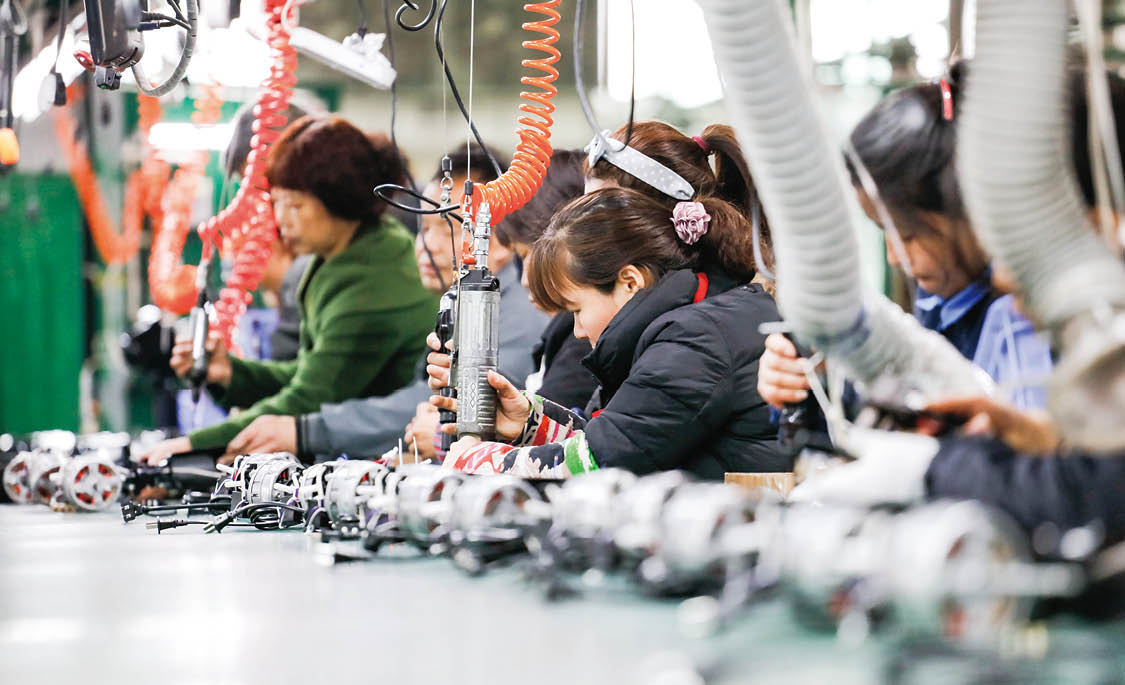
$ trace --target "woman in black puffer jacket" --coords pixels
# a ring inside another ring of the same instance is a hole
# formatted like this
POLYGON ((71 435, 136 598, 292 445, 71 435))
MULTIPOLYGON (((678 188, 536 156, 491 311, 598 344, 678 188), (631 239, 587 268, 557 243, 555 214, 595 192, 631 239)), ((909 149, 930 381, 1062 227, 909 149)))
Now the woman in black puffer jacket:
MULTIPOLYGON (((755 274, 750 230, 745 217, 729 203, 710 197, 677 204, 671 217, 663 204, 630 189, 606 188, 575 200, 555 216, 543 237, 534 244, 528 264, 531 293, 542 306, 575 312, 574 336, 588 339, 594 348, 584 362, 601 384, 588 410, 588 421, 534 395, 522 394, 497 373, 489 376, 500 397, 496 434, 505 443, 483 443, 467 437, 452 446, 445 466, 476 473, 508 472, 526 478, 561 478, 599 468, 620 467, 638 473, 680 468, 706 479, 721 479, 725 471, 788 471, 792 464, 779 450, 767 406, 757 393, 757 361, 765 347, 759 324, 779 319, 774 301, 760 286, 748 283, 755 274), (702 266, 711 264, 734 277, 734 283, 711 284, 702 266)), ((447 357, 431 354, 431 387, 443 387, 448 379, 447 357)), ((430 401, 439 407, 456 408, 453 400, 436 396, 430 401)))

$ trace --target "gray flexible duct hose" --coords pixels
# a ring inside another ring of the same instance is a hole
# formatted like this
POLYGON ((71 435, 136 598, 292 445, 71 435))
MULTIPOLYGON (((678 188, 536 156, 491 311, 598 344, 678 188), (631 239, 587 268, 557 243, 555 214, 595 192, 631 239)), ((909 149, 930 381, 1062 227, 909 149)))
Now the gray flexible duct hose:
POLYGON ((1050 387, 1050 409, 1065 437, 1073 444, 1095 450, 1125 447, 1125 432, 1119 428, 1125 407, 1125 358, 1120 313, 1125 302, 1125 268, 1100 242, 1089 225, 1067 155, 1070 137, 1065 56, 1068 15, 1066 2, 1026 2, 1022 0, 980 0, 978 7, 977 49, 966 92, 958 151, 962 187, 972 222, 986 249, 1012 269, 1036 318, 1046 324, 1062 347, 1062 358, 1050 387))
POLYGON ((705 0, 701 2, 719 70, 724 80, 729 113, 744 150, 771 225, 778 268, 778 306, 799 337, 845 365, 859 380, 869 381, 885 374, 897 375, 925 394, 989 391, 992 385, 939 334, 927 331, 882 296, 865 292, 861 284, 859 251, 847 204, 839 152, 832 146, 818 113, 806 69, 798 58, 788 8, 779 0, 705 0))
POLYGON ((981 0, 978 5, 977 49, 966 92, 958 149, 964 197, 976 230, 986 248, 1013 270, 1025 292, 1029 306, 1053 330, 1095 302, 1125 303, 1125 270, 1098 240, 1089 226, 1067 154, 1070 137, 1065 59, 1068 3, 1015 0, 981 0))

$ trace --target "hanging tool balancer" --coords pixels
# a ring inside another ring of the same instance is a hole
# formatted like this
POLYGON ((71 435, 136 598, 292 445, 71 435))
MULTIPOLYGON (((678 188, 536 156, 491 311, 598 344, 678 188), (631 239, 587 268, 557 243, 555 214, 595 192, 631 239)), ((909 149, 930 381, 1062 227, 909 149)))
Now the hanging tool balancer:
POLYGON ((488 267, 489 242, 491 231, 491 214, 488 201, 482 201, 476 211, 475 222, 471 214, 472 181, 466 181, 463 232, 471 232, 471 242, 467 242, 462 264, 456 289, 454 340, 450 377, 454 384, 458 401, 457 422, 457 437, 472 436, 486 442, 495 439, 497 394, 488 381, 488 371, 498 371, 499 346, 500 282, 488 267))

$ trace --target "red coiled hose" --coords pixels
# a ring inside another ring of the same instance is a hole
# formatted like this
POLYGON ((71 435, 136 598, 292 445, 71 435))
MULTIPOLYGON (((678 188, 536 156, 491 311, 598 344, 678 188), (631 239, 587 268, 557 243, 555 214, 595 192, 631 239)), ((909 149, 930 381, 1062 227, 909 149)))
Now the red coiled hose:
POLYGON ((555 47, 560 35, 554 27, 562 18, 556 9, 562 0, 549 0, 525 5, 524 10, 545 15, 546 19, 522 24, 525 30, 541 34, 545 37, 522 42, 522 47, 545 52, 546 57, 522 60, 521 65, 544 72, 542 76, 522 76, 521 84, 540 88, 534 92, 522 91, 520 97, 525 101, 518 109, 525 114, 517 120, 522 127, 517 131, 520 138, 509 169, 497 179, 477 188, 472 200, 474 213, 481 201, 488 200, 492 225, 497 224, 508 214, 524 206, 541 186, 553 152, 550 142, 550 128, 553 124, 552 114, 556 110, 552 100, 558 91, 554 84, 558 77, 558 71, 553 65, 561 59, 560 51, 555 47))
MULTIPOLYGON (((266 0, 267 40, 271 53, 271 66, 254 109, 253 135, 243 181, 229 205, 197 227, 203 246, 203 258, 212 258, 215 247, 219 247, 224 255, 232 255, 231 272, 215 304, 211 325, 222 337, 228 348, 238 353, 233 333, 264 273, 277 232, 265 175, 265 162, 271 145, 276 142, 287 122, 285 115, 296 81, 297 51, 290 46, 282 18, 285 0, 266 0)), ((191 164, 176 173, 166 201, 166 230, 158 236, 150 265, 150 281, 153 285, 154 301, 164 309, 181 314, 190 311, 197 298, 196 267, 180 263, 180 256, 190 221, 190 206, 197 188, 201 166, 191 164)), ((217 121, 221 102, 210 88, 207 97, 197 102, 197 109, 192 118, 198 125, 217 121)))
POLYGON ((237 351, 233 335, 239 321, 251 299, 250 292, 257 289, 265 270, 277 232, 265 175, 265 164, 271 145, 280 138, 281 130, 287 123, 284 112, 288 107, 296 81, 297 57, 282 19, 285 4, 284 0, 266 0, 267 24, 267 40, 271 53, 271 66, 254 109, 253 136, 244 180, 230 205, 199 228, 200 234, 206 240, 222 239, 224 253, 233 254, 231 273, 220 293, 212 323, 230 349, 237 351))
MULTIPOLYGON (((162 221, 154 226, 154 234, 148 270, 150 292, 155 303, 164 310, 177 314, 187 314, 197 299, 196 279, 197 267, 181 263, 182 250, 191 226, 192 207, 208 160, 208 154, 202 152, 194 155, 177 169, 168 185, 161 202, 162 221)), ((205 86, 203 97, 197 98, 191 120, 198 125, 214 124, 220 118, 222 105, 221 90, 218 86, 205 86)), ((205 239, 204 244, 205 253, 210 249, 205 239)))
MULTIPOLYGON (((75 140, 76 124, 69 107, 56 110, 53 118, 60 147, 68 163, 71 180, 75 187, 95 245, 104 262, 109 265, 123 264, 133 258, 139 250, 145 214, 150 217, 155 228, 161 222, 160 199, 168 180, 169 167, 148 144, 148 136, 152 126, 161 117, 161 108, 157 99, 140 96, 138 101, 140 137, 145 150, 145 158, 141 167, 132 173, 126 183, 121 232, 117 231, 99 188, 96 176, 85 145, 75 140)), ((68 101, 73 103, 81 99, 82 89, 73 85, 68 91, 68 101)))
POLYGON ((197 267, 181 263, 180 257, 190 226, 192 205, 207 161, 207 153, 197 153, 189 162, 181 164, 172 176, 162 203, 163 219, 161 227, 155 234, 148 268, 150 292, 155 303, 164 310, 177 314, 186 314, 194 306, 197 291, 195 283, 197 267))

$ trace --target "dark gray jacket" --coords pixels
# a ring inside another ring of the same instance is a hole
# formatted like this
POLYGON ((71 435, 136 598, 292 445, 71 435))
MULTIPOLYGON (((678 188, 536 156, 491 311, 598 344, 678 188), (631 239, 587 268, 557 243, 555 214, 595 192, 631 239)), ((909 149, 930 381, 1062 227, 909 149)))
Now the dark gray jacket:
MULTIPOLYGON (((322 405, 319 412, 298 417, 299 446, 303 459, 321 455, 334 456, 344 453, 351 457, 375 457, 394 447, 402 436, 405 426, 415 415, 417 405, 427 401, 431 394, 426 381, 424 356, 419 362, 419 374, 414 382, 386 396, 357 399, 338 404, 322 405)), ((519 270, 514 259, 497 274, 501 284, 501 322, 500 333, 501 371, 519 386, 534 369, 531 353, 548 321, 548 316, 537 310, 530 303, 527 290, 521 285, 519 270)))

